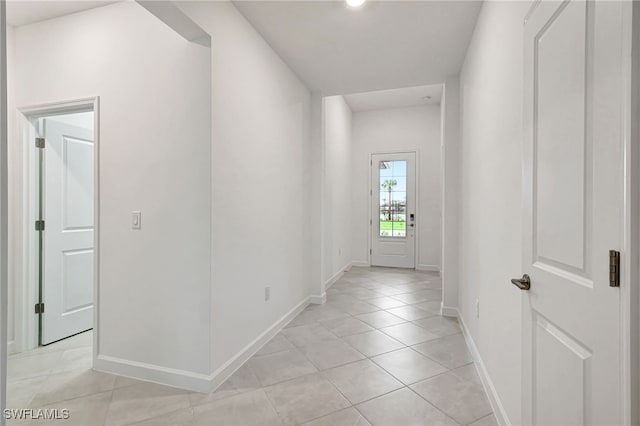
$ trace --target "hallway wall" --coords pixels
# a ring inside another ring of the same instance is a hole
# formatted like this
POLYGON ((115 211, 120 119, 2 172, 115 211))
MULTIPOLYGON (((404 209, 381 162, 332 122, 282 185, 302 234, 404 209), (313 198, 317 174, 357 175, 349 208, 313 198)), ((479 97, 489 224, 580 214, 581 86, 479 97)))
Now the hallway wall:
MULTIPOLYGON (((188 376, 209 373, 210 255, 211 146, 210 101, 210 52, 208 48, 186 41, 135 2, 120 2, 112 5, 16 28, 14 64, 15 108, 100 96, 100 240, 99 347, 100 367, 122 372, 131 370, 188 376), (131 230, 131 213, 134 209, 142 211, 142 230, 131 230)), ((19 185, 21 170, 15 169, 11 185, 19 185)), ((22 140, 11 140, 14 153, 19 153, 22 140)), ((15 212, 11 220, 19 220, 20 212, 15 212)))
POLYGON ((441 117, 439 104, 423 106, 358 112, 353 114, 352 192, 352 208, 351 237, 352 257, 356 265, 369 265, 370 215, 370 153, 413 151, 417 153, 417 167, 419 202, 416 214, 418 230, 417 258, 416 267, 420 269, 439 271, 441 252, 441 198, 440 169, 441 117))
POLYGON ((324 211, 326 215, 323 226, 324 232, 323 246, 325 251, 324 256, 324 285, 351 264, 351 218, 352 214, 351 197, 352 186, 351 182, 352 140, 352 111, 342 96, 325 97, 325 162, 324 211))
POLYGON ((500 401, 496 416, 509 424, 520 424, 521 418, 521 292, 509 283, 510 278, 521 275, 521 229, 522 96, 523 54, 522 23, 530 6, 530 2, 499 2, 489 1, 484 3, 460 76, 461 134, 461 155, 459 165, 461 172, 459 309, 461 318, 475 343, 500 401), (479 319, 475 311, 476 300, 479 300, 479 319))
POLYGON ((211 305, 211 368, 214 373, 237 364, 254 342, 291 312, 306 303, 310 290, 311 267, 310 192, 310 92, 230 2, 180 2, 176 5, 212 36, 211 78, 212 116, 213 130, 211 159, 212 163, 213 209, 211 219, 213 235, 211 305), (265 302, 265 289, 268 285, 271 289, 271 299, 265 302))

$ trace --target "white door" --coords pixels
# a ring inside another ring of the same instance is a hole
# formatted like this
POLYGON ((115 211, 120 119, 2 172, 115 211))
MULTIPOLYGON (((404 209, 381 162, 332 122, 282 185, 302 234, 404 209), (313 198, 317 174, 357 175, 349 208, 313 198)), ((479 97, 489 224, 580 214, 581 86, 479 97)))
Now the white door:
POLYGON ((542 1, 536 7, 524 26, 525 57, 524 68, 525 103, 524 108, 524 201, 523 272, 530 276, 530 290, 523 292, 523 413, 525 423, 539 425, 622 425, 621 329, 620 290, 609 283, 609 250, 621 250, 623 243, 624 186, 623 177, 624 78, 623 50, 624 6, 622 2, 589 2, 572 0, 566 2, 542 1))
POLYGON ((44 119, 45 145, 43 167, 43 217, 45 221, 45 229, 43 233, 43 275, 42 279, 44 311, 42 319, 42 344, 47 344, 86 330, 93 327, 93 280, 94 222, 94 147, 92 131, 49 119, 44 119))
POLYGON ((371 227, 372 231, 371 264, 375 266, 381 266, 407 268, 415 268, 415 240, 416 228, 415 205, 415 153, 394 153, 392 154, 378 154, 372 155, 371 167, 372 179, 371 227))

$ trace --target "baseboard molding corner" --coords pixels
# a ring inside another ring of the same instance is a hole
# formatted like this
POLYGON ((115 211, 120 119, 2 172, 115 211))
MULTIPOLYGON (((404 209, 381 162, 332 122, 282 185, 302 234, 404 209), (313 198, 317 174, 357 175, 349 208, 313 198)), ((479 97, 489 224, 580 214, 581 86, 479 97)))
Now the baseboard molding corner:
POLYGON ((216 389, 222 384, 301 312, 309 305, 313 297, 307 297, 241 350, 234 356, 211 374, 203 374, 180 370, 112 357, 105 355, 99 355, 95 358, 93 367, 95 370, 180 388, 196 392, 208 393, 216 389))
POLYGON ((283 316, 264 332, 241 350, 233 357, 216 370, 211 376, 210 387, 209 391, 213 391, 221 385, 254 355, 300 313, 311 303, 313 295, 302 301, 283 316))
POLYGON ((458 309, 454 307, 450 307, 442 305, 441 306, 441 315, 447 317, 458 318, 459 314, 458 309))
POLYGON ((505 409, 485 366, 478 349, 459 311, 456 308, 456 314, 462 329, 462 333, 465 339, 468 348, 474 360, 476 369, 480 378, 486 394, 487 394, 489 401, 498 424, 502 426, 512 426, 505 409))
POLYGON ((156 383, 188 390, 196 392, 209 392, 211 379, 209 375, 170 368, 104 355, 99 355, 94 359, 93 366, 94 370, 156 383))
POLYGON ((7 348, 7 354, 13 354, 16 350, 15 340, 11 340, 13 341, 8 341, 7 348))
MULTIPOLYGON (((331 277, 327 280, 325 281, 324 286, 324 290, 326 291, 342 277, 346 271, 350 270, 352 266, 352 262, 348 262, 345 266, 341 268, 331 277)), ((310 302, 313 303, 315 302, 310 302)))
POLYGON ((309 303, 312 304, 323 304, 325 303, 327 299, 326 292, 322 292, 324 293, 321 295, 313 295, 309 296, 309 303))
POLYGON ((370 263, 367 261, 352 261, 351 264, 352 267, 370 267, 370 263))
POLYGON ((437 265, 418 264, 415 268, 418 271, 425 271, 436 272, 440 273, 440 267, 441 266, 437 265))

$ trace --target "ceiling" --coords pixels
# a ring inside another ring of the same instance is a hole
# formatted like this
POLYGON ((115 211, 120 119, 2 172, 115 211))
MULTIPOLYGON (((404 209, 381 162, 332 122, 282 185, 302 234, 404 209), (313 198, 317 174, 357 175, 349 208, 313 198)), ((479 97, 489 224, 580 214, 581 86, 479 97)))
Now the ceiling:
POLYGON ((7 23, 11 26, 21 26, 78 12, 103 6, 117 1, 89 0, 78 0, 74 1, 58 0, 7 0, 6 4, 7 16, 7 23))
POLYGON ((440 103, 443 90, 442 84, 436 85, 429 85, 387 90, 368 92, 347 95, 343 96, 353 112, 358 112, 382 109, 409 107, 425 105, 436 105, 440 103))
POLYGON ((234 4, 271 46, 311 89, 329 95, 343 94, 440 83, 447 77, 459 73, 481 6, 481 1, 368 1, 359 9, 349 9, 343 1, 244 1, 234 0, 234 4))

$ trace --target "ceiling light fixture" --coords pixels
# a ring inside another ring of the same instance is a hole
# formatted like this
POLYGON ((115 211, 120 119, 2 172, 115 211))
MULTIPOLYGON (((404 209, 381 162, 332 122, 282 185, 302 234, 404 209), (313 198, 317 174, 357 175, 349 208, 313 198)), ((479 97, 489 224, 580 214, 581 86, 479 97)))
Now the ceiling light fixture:
POLYGON ((365 3, 366 0, 346 0, 346 2, 348 6, 353 8, 357 8, 361 6, 365 3))

